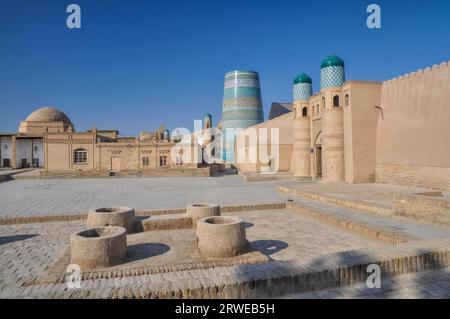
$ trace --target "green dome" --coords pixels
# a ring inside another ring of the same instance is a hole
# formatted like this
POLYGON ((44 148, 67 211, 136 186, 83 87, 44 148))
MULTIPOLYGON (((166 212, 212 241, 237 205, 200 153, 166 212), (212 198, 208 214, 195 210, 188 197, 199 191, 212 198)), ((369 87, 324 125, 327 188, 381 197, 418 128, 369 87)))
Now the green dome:
POLYGON ((206 113, 204 116, 205 120, 207 118, 212 118, 212 115, 210 113, 206 113))
POLYGON ((301 74, 297 75, 293 81, 293 84, 306 83, 312 83, 312 81, 310 77, 306 74, 304 73, 299 73, 301 74))
POLYGON ((340 66, 344 67, 344 61, 340 58, 334 55, 330 55, 322 61, 321 66, 321 68, 323 68, 331 66, 340 66))

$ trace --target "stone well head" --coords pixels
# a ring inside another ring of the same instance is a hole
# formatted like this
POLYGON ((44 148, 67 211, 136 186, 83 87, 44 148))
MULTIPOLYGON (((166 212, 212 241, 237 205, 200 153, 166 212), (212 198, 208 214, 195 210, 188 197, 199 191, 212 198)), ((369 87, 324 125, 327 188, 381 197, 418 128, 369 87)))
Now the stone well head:
POLYGON ((79 265, 82 271, 90 270, 105 267, 113 266, 121 263, 126 260, 127 252, 126 229, 122 227, 110 226, 105 227, 99 227, 83 230, 72 234, 70 238, 71 258, 71 263, 79 265))
POLYGON ((196 226, 198 220, 205 217, 216 216, 220 216, 220 205, 209 203, 195 203, 193 204, 189 204, 187 207, 186 212, 192 219, 194 227, 196 226))
POLYGON ((214 216, 212 217, 206 217, 199 220, 198 219, 196 231, 199 251, 203 256, 223 258, 236 256, 245 252, 247 247, 247 242, 246 237, 244 220, 242 218, 234 216, 214 216))
POLYGON ((107 226, 115 226, 124 227, 128 233, 132 233, 134 229, 135 216, 135 212, 133 208, 125 207, 112 207, 110 208, 100 208, 92 210, 88 214, 87 223, 87 227, 89 228, 107 226))

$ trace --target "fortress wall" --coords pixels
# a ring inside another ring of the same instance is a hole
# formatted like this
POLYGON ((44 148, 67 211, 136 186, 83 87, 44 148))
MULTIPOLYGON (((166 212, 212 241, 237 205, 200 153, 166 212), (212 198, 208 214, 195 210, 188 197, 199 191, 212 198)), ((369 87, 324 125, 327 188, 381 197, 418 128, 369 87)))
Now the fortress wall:
POLYGON ((352 81, 349 85, 349 90, 344 91, 344 102, 345 100, 345 95, 349 94, 349 105, 344 107, 345 172, 345 181, 352 183, 366 183, 375 181, 376 137, 377 124, 380 112, 374 105, 380 106, 382 84, 378 82, 352 81))
POLYGON ((383 83, 381 103, 384 119, 378 121, 376 159, 376 182, 448 189, 450 181, 450 67, 448 61, 438 65, 401 76, 383 83))

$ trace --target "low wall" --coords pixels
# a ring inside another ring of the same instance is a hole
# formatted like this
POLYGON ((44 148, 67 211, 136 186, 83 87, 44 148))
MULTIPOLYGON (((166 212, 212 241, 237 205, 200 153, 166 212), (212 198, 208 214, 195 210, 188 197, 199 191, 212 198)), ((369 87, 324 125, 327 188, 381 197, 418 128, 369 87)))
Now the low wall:
POLYGON ((112 174, 108 171, 97 171, 93 170, 87 171, 40 171, 39 178, 45 179, 62 178, 80 178, 119 177, 209 177, 219 170, 219 168, 203 167, 199 168, 172 168, 143 171, 129 170, 123 170, 118 173, 112 174))
POLYGON ((436 188, 444 190, 450 190, 450 168, 446 167, 432 167, 408 165, 384 164, 376 164, 376 183, 381 183, 428 188, 436 188))
MULTIPOLYGON (((0 226, 4 225, 27 224, 34 223, 61 222, 85 220, 89 214, 86 213, 79 214, 50 215, 10 217, 0 218, 0 226)), ((225 205, 220 208, 221 213, 247 212, 250 211, 265 210, 286 209, 286 203, 282 202, 277 203, 266 203, 258 204, 236 205, 225 205)), ((180 208, 176 209, 157 209, 151 210, 135 211, 135 216, 142 217, 164 215, 182 214, 186 213, 186 208, 180 208)))

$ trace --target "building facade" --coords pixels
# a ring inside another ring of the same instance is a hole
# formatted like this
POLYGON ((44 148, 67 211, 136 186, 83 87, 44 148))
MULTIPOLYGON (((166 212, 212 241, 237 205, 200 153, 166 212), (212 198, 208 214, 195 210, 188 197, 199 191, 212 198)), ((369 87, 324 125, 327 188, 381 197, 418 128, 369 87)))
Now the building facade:
POLYGON ((18 133, 0 135, 0 144, 2 151, 0 155, 2 167, 21 168, 33 167, 42 169, 42 175, 66 173, 70 174, 75 172, 84 174, 105 175, 113 173, 139 172, 144 173, 159 170, 195 170, 202 166, 198 158, 197 141, 193 138, 188 141, 184 138, 183 143, 172 140, 168 131, 162 126, 154 132, 143 132, 137 137, 119 137, 118 130, 99 130, 94 128, 85 132, 76 132, 72 123, 66 114, 54 108, 44 107, 33 112, 26 120, 21 122, 18 133))
MULTIPOLYGON (((345 61, 332 54, 321 63, 320 93, 312 94, 312 79, 307 75, 302 73, 293 80, 293 112, 255 126, 261 128, 278 127, 280 131, 279 145, 284 145, 279 150, 279 171, 291 172, 296 178, 317 179, 327 182, 369 183, 374 182, 445 189, 450 188, 450 128, 447 124, 450 120, 450 67, 448 62, 443 63, 384 82, 368 81, 349 81, 345 79, 345 61)), ((244 154, 249 152, 253 146, 248 143, 249 128, 240 133, 236 147, 238 152, 244 154)), ((238 164, 242 171, 260 172, 260 167, 267 165, 258 158, 258 163, 250 163, 248 157, 243 156, 243 162, 238 164)))

